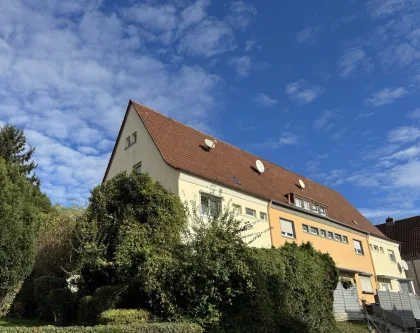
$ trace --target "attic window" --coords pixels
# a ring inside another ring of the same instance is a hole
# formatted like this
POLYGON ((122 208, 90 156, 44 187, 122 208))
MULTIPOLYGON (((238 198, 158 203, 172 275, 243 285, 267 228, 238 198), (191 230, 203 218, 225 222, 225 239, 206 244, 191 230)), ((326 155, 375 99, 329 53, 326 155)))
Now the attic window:
POLYGON ((294 204, 296 206, 303 209, 308 210, 314 213, 319 214, 323 216, 327 216, 327 207, 324 205, 308 198, 299 196, 295 194, 293 194, 294 204))

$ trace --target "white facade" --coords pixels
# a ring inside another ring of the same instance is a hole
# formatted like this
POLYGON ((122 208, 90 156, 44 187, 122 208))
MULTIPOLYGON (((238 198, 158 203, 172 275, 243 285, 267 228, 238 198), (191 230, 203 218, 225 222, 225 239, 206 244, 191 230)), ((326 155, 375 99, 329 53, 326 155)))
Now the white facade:
MULTIPOLYGON (((247 234, 261 234, 251 244, 250 246, 271 248, 271 233, 269 228, 268 209, 269 202, 243 193, 239 191, 223 186, 217 185, 211 182, 195 176, 180 171, 173 168, 166 163, 163 158, 133 106, 131 106, 128 112, 118 141, 104 181, 111 179, 121 172, 131 172, 134 167, 141 165, 141 172, 146 172, 155 180, 160 182, 163 186, 181 198, 181 200, 191 206, 194 202, 198 207, 201 203, 201 195, 206 194, 210 194, 220 198, 222 203, 222 209, 232 209, 234 204, 241 207, 241 214, 238 215, 238 219, 248 222, 252 222, 253 228, 247 234), (127 147, 126 140, 128 137, 133 138, 134 134, 136 137, 136 142, 127 147), (247 208, 255 212, 255 217, 246 214, 247 208), (265 218, 261 220, 261 216, 265 218)), ((253 236, 249 236, 246 240, 251 240, 253 236)))

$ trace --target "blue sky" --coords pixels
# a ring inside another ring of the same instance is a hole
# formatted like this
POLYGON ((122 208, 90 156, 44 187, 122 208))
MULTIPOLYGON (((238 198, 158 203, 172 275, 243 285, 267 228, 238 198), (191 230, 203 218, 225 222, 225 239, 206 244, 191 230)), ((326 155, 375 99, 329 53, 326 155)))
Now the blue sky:
POLYGON ((0 0, 0 123, 9 123, 24 128, 30 144, 36 147, 36 157, 43 190, 56 202, 65 204, 74 198, 83 203, 94 186, 100 183, 129 99, 133 99, 221 139, 338 190, 373 222, 381 222, 389 215, 399 218, 420 214, 420 107, 418 103, 420 79, 420 0, 288 1, 144 1, 44 0, 0 0))

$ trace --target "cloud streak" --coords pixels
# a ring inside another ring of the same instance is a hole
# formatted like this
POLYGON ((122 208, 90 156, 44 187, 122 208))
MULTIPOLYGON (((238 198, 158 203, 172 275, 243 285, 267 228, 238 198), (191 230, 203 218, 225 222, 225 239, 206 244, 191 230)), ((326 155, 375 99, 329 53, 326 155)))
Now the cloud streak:
POLYGON ((285 93, 289 96, 289 98, 301 105, 310 103, 312 102, 324 93, 324 89, 322 87, 310 84, 304 80, 297 80, 299 81, 292 82, 286 85, 285 89, 285 93))
POLYGON ((364 104, 367 106, 374 107, 384 106, 385 105, 390 104, 408 94, 408 91, 403 87, 398 87, 396 88, 386 88, 379 91, 373 94, 369 97, 366 99, 364 104))

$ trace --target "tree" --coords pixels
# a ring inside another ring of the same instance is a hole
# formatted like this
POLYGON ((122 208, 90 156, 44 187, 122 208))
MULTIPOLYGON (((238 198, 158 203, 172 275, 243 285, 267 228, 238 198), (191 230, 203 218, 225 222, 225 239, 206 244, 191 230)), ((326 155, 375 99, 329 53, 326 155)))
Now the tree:
POLYGON ((35 250, 36 238, 42 214, 48 211, 50 204, 48 198, 40 192, 39 188, 30 184, 21 172, 19 166, 6 163, 3 158, 0 158, 0 259, 0 315, 5 304, 6 296, 20 284, 31 272, 35 257, 35 250))
POLYGON ((64 276, 66 271, 68 272, 73 269, 72 254, 72 244, 71 240, 76 224, 76 220, 82 216, 85 210, 84 208, 74 205, 67 207, 55 204, 47 214, 43 215, 40 225, 39 236, 36 245, 36 258, 33 273, 35 278, 43 275, 64 276))
POLYGON ((187 225, 187 218, 184 206, 178 197, 165 189, 162 185, 154 181, 146 174, 138 174, 133 172, 129 175, 123 173, 108 181, 96 187, 92 192, 86 212, 78 221, 73 242, 82 275, 86 283, 86 288, 90 294, 99 287, 109 285, 125 284, 129 286, 133 293, 138 292, 145 298, 158 300, 149 306, 160 308, 165 307, 165 296, 161 287, 174 265, 174 249, 181 245, 181 236, 187 225))
POLYGON ((27 176, 30 181, 36 184, 39 184, 39 179, 33 173, 37 166, 32 158, 36 148, 27 149, 26 144, 26 138, 22 129, 19 129, 14 126, 4 125, 0 130, 0 156, 8 163, 16 164, 18 166, 21 173, 27 176))

